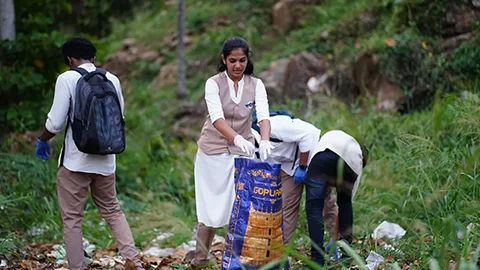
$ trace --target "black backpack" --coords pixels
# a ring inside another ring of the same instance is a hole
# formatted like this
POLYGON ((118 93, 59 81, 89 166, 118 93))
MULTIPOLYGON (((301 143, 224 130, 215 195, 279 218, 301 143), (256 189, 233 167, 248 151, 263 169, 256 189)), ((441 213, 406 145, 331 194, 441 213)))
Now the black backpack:
MULTIPOLYGON (((273 111, 269 113, 270 117, 278 116, 280 115, 289 116, 292 120, 295 119, 295 116, 285 110, 279 110, 277 111, 273 111)), ((256 112, 255 111, 252 115, 252 123, 251 127, 260 134, 260 128, 256 114, 256 112)), ((281 139, 271 137, 268 139, 272 142, 280 143, 283 142, 281 139)), ((298 156, 299 148, 297 144, 294 160, 296 160, 298 156)), ((255 138, 255 147, 259 149, 259 143, 255 138)), ((258 158, 259 158, 259 154, 255 153, 257 157, 258 158)), ((292 165, 292 170, 295 163, 295 161, 292 165)))
MULTIPOLYGON (((291 119, 295 119, 295 117, 290 113, 285 110, 280 110, 273 112, 273 111, 269 113, 270 117, 281 115, 289 116, 291 119)), ((256 113, 255 111, 252 115, 252 129, 256 130, 260 135, 260 127, 258 123, 258 119, 257 118, 256 113)), ((278 142, 276 143, 283 142, 283 141, 279 139, 270 137, 270 141, 273 142, 278 142)))
MULTIPOLYGON (((75 91, 75 106, 74 111, 70 110, 69 115, 73 112, 73 122, 71 123, 73 139, 77 147, 80 151, 88 154, 105 155, 122 153, 125 149, 125 124, 122 113, 120 102, 115 88, 112 82, 108 80, 105 69, 97 68, 95 71, 89 72, 82 68, 71 68, 83 76, 78 80, 75 91)), ((70 115, 67 119, 67 130, 70 123, 70 115)), ((64 153, 62 153, 62 162, 63 158, 64 153)))

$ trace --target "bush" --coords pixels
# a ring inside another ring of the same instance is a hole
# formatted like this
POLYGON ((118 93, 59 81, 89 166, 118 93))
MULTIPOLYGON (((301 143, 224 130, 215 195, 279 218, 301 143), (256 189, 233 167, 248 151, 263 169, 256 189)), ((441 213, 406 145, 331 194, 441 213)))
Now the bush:
POLYGON ((412 31, 407 31, 395 37, 395 44, 392 46, 386 46, 379 49, 381 70, 384 70, 385 74, 390 81, 400 86, 407 99, 404 107, 399 109, 403 112, 410 112, 416 109, 422 109, 430 104, 438 86, 444 83, 436 75, 438 71, 436 69, 436 59, 433 54, 434 48, 431 47, 427 39, 412 31))
POLYGON ((60 48, 69 36, 86 36, 93 41, 99 37, 103 37, 110 33, 111 24, 110 20, 112 16, 120 17, 131 12, 134 7, 150 5, 150 1, 114 0, 106 1, 86 0, 77 2, 73 4, 66 0, 59 0, 49 1, 46 5, 43 1, 19 0, 15 2, 17 39, 13 41, 1 41, 0 46, 0 93, 3 97, 0 101, 0 124, 3 128, 0 134, 15 131, 23 132, 30 129, 38 128, 42 123, 45 114, 39 114, 46 111, 51 99, 56 78, 64 67, 60 48))

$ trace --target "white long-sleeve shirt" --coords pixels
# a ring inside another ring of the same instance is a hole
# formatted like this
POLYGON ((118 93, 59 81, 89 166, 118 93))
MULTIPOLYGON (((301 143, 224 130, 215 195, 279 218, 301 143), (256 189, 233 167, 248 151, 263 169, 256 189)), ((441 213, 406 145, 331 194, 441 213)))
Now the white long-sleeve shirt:
POLYGON ((343 131, 339 130, 332 130, 327 132, 323 135, 315 148, 313 156, 314 155, 319 152, 325 151, 326 148, 332 151, 342 158, 349 167, 357 174, 357 178, 354 187, 353 186, 352 199, 353 199, 362 178, 363 162, 363 156, 361 148, 359 143, 351 136, 343 131))
MULTIPOLYGON (((207 79, 205 87, 205 98, 209 115, 212 123, 219 119, 225 119, 219 94, 219 88, 217 83, 212 79, 207 79)), ((269 108, 267 95, 265 87, 263 83, 260 79, 257 79, 256 87, 255 92, 255 104, 258 122, 269 119, 269 108)), ((241 101, 242 93, 243 93, 244 79, 242 78, 238 83, 238 89, 237 93, 235 92, 234 83, 228 76, 226 73, 227 81, 229 86, 230 94, 232 101, 237 104, 241 101)))
MULTIPOLYGON (((59 75, 56 82, 53 103, 47 118, 45 126, 48 131, 55 134, 60 133, 66 122, 70 107, 72 113, 75 105, 75 91, 77 82, 81 75, 75 71, 69 70, 59 75)), ((79 151, 73 140, 71 127, 67 131, 65 143, 65 155, 63 164, 68 170, 78 172, 93 173, 108 176, 115 172, 116 167, 115 162, 115 155, 98 155, 86 154, 79 151)), ((106 76, 113 84, 117 92, 123 114, 124 106, 124 100, 119 79, 111 73, 107 72, 106 76)), ((78 66, 90 72, 96 69, 95 65, 91 63, 88 63, 78 66)), ((73 116, 71 112, 69 121, 73 121, 73 116)), ((60 165, 61 154, 57 163, 60 165)))
MULTIPOLYGON (((320 137, 321 130, 309 123, 297 118, 292 119, 288 116, 280 115, 275 115, 277 116, 270 117, 271 137, 282 140, 282 142, 271 142, 274 147, 271 154, 267 160, 267 162, 276 162, 281 164, 281 169, 287 174, 292 176, 299 164, 300 153, 305 152, 310 152, 308 163, 313 156, 313 152, 320 137), (297 150, 297 145, 299 149, 295 160, 295 154, 297 150)), ((260 135, 253 129, 252 129, 255 139, 260 143, 260 135)))

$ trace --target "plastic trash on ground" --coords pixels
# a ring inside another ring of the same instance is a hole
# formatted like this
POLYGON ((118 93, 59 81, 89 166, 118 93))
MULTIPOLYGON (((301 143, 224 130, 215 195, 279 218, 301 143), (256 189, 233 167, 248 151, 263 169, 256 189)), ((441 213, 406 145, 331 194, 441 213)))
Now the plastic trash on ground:
POLYGON ((366 265, 369 270, 373 270, 378 266, 385 261, 384 257, 381 255, 373 251, 370 251, 369 255, 366 260, 367 265, 366 265))
POLYGON ((175 250, 174 248, 164 248, 164 249, 156 247, 151 247, 142 253, 146 256, 165 257, 170 255, 174 255, 173 254, 175 250))
POLYGON ((387 221, 383 221, 374 231, 372 235, 372 239, 378 240, 383 238, 392 239, 398 239, 402 237, 406 234, 406 232, 402 227, 397 224, 388 222, 387 221))
POLYGON ((92 256, 94 251, 95 251, 96 247, 95 245, 91 244, 90 243, 87 239, 83 239, 83 242, 84 250, 89 257, 91 257, 92 256))
POLYGON ((56 263, 59 264, 63 263, 66 258, 66 251, 64 246, 62 245, 55 245, 54 244, 53 249, 47 256, 56 259, 56 263))

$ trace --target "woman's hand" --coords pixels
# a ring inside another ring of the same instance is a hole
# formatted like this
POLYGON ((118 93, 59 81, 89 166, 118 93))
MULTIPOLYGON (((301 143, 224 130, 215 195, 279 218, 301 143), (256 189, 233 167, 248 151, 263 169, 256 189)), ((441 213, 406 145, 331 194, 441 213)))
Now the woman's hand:
POLYGON ((241 135, 237 135, 234 139, 234 144, 245 152, 248 156, 252 156, 255 150, 255 148, 253 144, 249 141, 245 140, 241 135))
POLYGON ((274 148, 270 142, 269 140, 263 140, 260 142, 259 149, 259 153, 261 161, 265 161, 271 153, 271 149, 272 151, 274 148))

